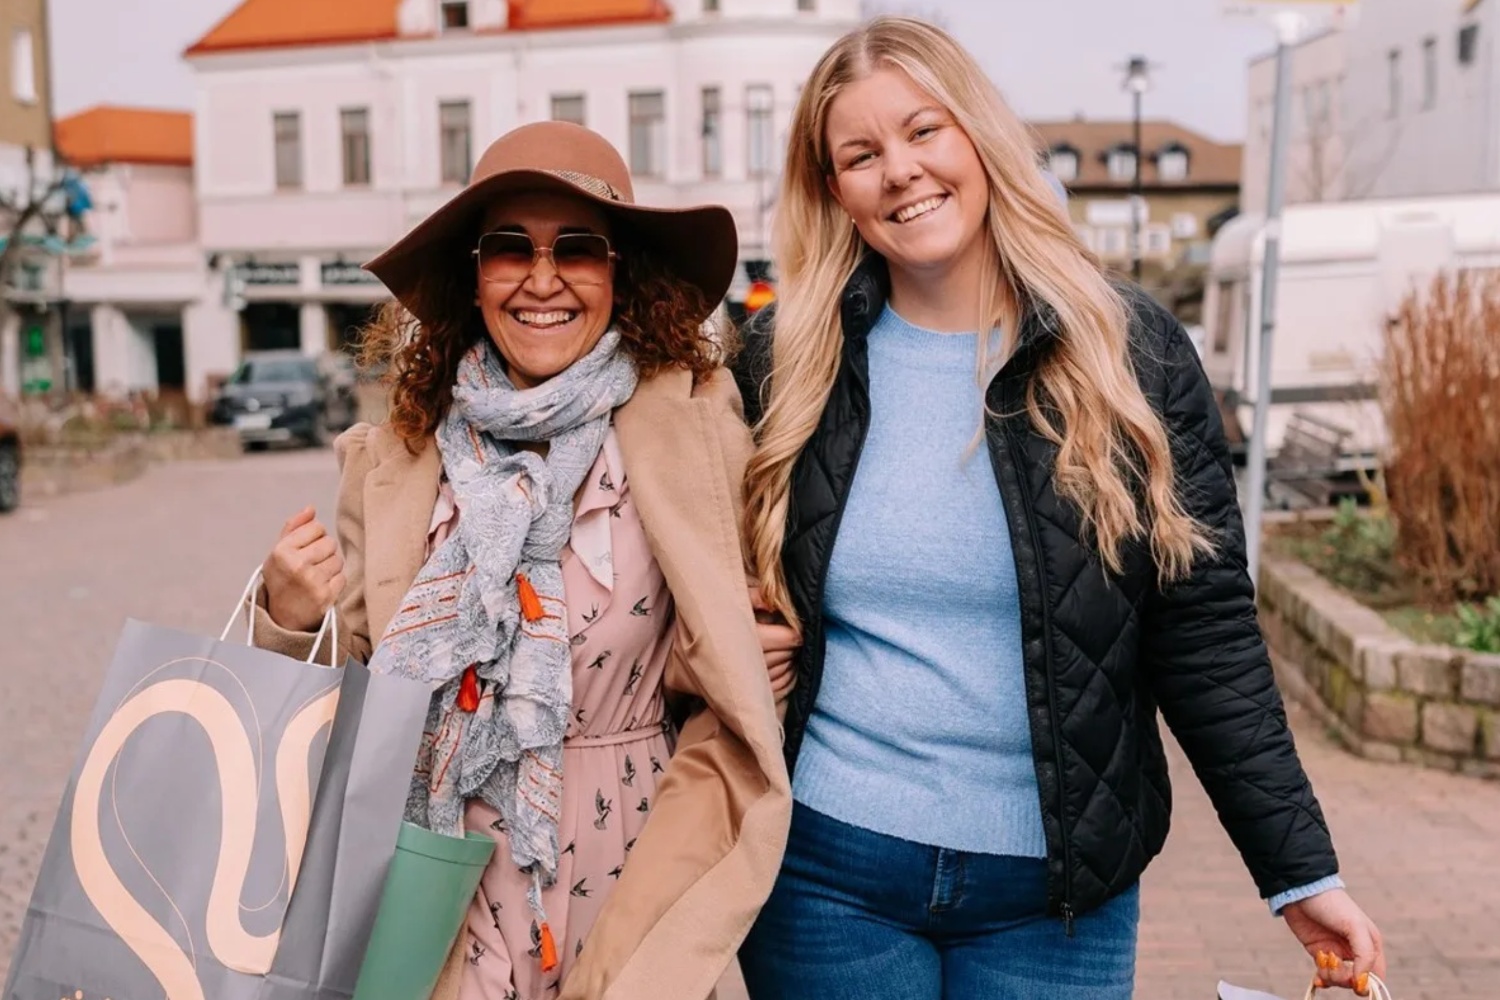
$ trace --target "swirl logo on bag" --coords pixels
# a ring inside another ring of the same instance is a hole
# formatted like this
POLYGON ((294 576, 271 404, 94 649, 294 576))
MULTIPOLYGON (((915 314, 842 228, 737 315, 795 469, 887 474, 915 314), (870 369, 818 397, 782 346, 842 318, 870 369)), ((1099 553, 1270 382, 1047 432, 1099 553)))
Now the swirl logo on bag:
MULTIPOLYGON (((112 931, 137 955, 165 992, 166 1000, 206 1000, 190 933, 185 946, 128 889, 107 853, 100 819, 106 807, 120 824, 112 771, 128 740, 153 718, 174 714, 191 718, 208 738, 220 791, 220 841, 205 911, 205 942, 215 958, 229 970, 258 976, 269 972, 280 938, 280 927, 258 935, 245 930, 242 901, 256 837, 262 786, 261 762, 274 752, 274 777, 284 852, 283 884, 288 894, 296 883, 311 817, 313 759, 319 733, 331 726, 339 699, 338 679, 295 709, 271 748, 261 746, 264 736, 249 697, 248 721, 225 694, 203 679, 161 675, 171 668, 192 667, 200 676, 221 669, 243 690, 232 670, 217 661, 193 658, 171 661, 137 684, 108 719, 89 750, 78 775, 71 813, 70 841, 76 873, 84 893, 112 931)), ((125 845, 185 926, 182 911, 125 836, 125 845)))

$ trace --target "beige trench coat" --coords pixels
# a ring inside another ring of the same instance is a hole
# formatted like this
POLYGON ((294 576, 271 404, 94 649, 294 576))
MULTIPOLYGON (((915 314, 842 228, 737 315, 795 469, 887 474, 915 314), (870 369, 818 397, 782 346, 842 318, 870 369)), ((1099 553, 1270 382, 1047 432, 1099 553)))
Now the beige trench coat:
MULTIPOLYGON (((616 412, 615 427, 635 503, 676 606, 679 633, 665 673, 669 689, 701 698, 704 706, 684 726, 648 822, 561 993, 565 1000, 705 1000, 727 967, 772 888, 784 850, 792 806, 778 719, 748 597, 740 527, 742 479, 752 446, 733 379, 722 369, 697 387, 688 372, 668 371, 641 384, 630 401, 616 412)), ((341 436, 336 446, 342 472, 337 521, 348 585, 339 605, 341 652, 367 662, 375 635, 380 637, 422 565, 441 472, 438 452, 431 440, 414 456, 388 426, 359 425, 341 436)), ((256 631, 260 645, 305 658, 314 637, 277 628, 261 608, 256 631)), ((455 1000, 466 944, 461 935, 432 1000, 455 1000)))

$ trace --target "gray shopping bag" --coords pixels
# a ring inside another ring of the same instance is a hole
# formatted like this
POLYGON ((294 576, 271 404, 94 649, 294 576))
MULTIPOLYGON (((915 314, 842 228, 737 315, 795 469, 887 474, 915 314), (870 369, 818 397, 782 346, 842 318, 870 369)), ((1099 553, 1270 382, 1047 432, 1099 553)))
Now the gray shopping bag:
POLYGON ((4 1000, 161 1000, 328 1000, 351 996, 399 827, 430 694, 425 686, 393 678, 373 678, 356 662, 334 669, 246 646, 130 621, 122 633, 60 808, 10 967, 4 1000))

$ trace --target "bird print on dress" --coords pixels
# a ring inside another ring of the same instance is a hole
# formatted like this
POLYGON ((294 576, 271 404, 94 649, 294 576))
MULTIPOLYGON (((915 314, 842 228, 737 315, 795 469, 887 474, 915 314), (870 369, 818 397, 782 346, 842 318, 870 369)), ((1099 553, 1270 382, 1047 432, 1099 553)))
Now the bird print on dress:
POLYGON ((652 774, 664 774, 664 768, 661 762, 656 756, 652 755, 650 758, 652 774))
POLYGON ((589 898, 593 892, 587 886, 587 876, 574 884, 570 891, 570 896, 581 898, 589 898))
POLYGON ((625 845, 624 849, 627 854, 632 850, 635 845, 638 838, 631 838, 625 845))
POLYGON ((631 611, 631 615, 637 617, 644 617, 648 616, 652 613, 652 609, 647 606, 648 597, 643 597, 634 604, 631 611))
POLYGON ((574 840, 569 842, 567 846, 561 850, 560 855, 576 855, 576 840, 574 840))
POLYGON ((607 873, 609 877, 618 880, 621 876, 623 872, 623 864, 622 864, 612 869, 607 873))
POLYGON ((601 475, 599 482, 599 490, 607 492, 615 492, 616 488, 608 471, 606 470, 601 475))
POLYGON ((599 619, 600 613, 599 604, 591 604, 591 611, 582 615, 582 619, 585 624, 591 625, 599 619))
POLYGON ((489 910, 494 924, 497 931, 502 930, 500 919, 500 912, 503 908, 501 903, 492 901, 489 905, 489 910))
POLYGON ((591 670, 598 670, 602 669, 605 663, 612 655, 613 650, 606 649, 597 656, 593 661, 589 663, 586 669, 591 670))
POLYGON ((637 772, 632 759, 627 752, 624 761, 624 771, 621 780, 624 785, 628 787, 633 787, 637 772))
POLYGON ((608 817, 613 810, 612 801, 605 798, 602 790, 597 790, 596 795, 596 818, 594 822, 594 827, 601 831, 607 828, 608 817))
POLYGON ((636 811, 642 813, 648 813, 650 810, 649 799, 646 797, 642 797, 636 811))
POLYGON ((539 926, 537 922, 533 920, 530 927, 530 933, 531 947, 526 954, 533 958, 540 958, 541 952, 541 944, 542 940, 539 926))
POLYGON ((609 509, 611 518, 623 518, 622 511, 626 504, 626 500, 622 498, 621 501, 613 505, 609 509))
POLYGON ((470 944, 470 953, 468 957, 468 961, 470 965, 477 965, 487 952, 487 949, 477 941, 471 939, 470 944))
POLYGON ((644 675, 644 666, 638 659, 632 663, 624 691, 625 696, 629 696, 634 694, 637 686, 644 675))

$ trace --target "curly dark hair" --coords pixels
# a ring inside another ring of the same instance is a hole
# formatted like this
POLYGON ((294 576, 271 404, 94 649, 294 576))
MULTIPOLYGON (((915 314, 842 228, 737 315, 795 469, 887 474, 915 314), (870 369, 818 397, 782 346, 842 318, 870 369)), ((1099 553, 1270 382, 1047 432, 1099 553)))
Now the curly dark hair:
MULTIPOLYGON (((455 262, 453 267, 429 267, 415 291, 420 312, 439 318, 423 325, 399 302, 385 303, 362 332, 361 365, 368 371, 381 371, 390 393, 389 424, 413 449, 437 428, 451 403, 459 363, 469 347, 489 334, 475 305, 476 273, 468 261, 469 244, 452 241, 433 252, 433 260, 455 262)), ((612 320, 643 379, 670 368, 689 370, 698 381, 728 362, 736 347, 731 325, 700 321, 713 310, 700 289, 671 275, 660 258, 625 235, 614 240, 619 255, 614 282, 616 304, 612 320)))

